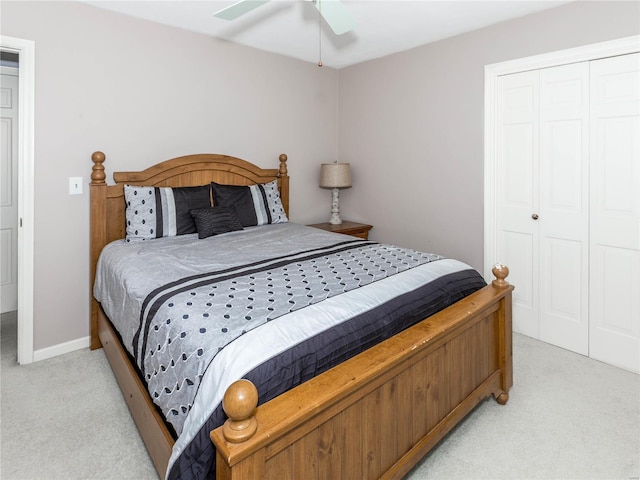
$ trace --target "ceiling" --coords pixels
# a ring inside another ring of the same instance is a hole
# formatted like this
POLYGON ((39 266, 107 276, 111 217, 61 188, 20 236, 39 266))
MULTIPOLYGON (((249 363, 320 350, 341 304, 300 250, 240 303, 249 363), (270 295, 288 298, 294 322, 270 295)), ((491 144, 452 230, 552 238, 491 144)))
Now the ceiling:
POLYGON ((205 0, 144 0, 140 1, 86 0, 87 4, 132 16, 208 35, 236 43, 314 63, 321 58, 324 65, 336 68, 341 68, 457 35, 511 19, 565 4, 572 0, 505 0, 497 1, 473 0, 469 1, 457 0, 440 1, 422 0, 343 0, 344 5, 355 19, 356 26, 352 31, 336 36, 329 26, 320 19, 316 7, 308 0, 273 0, 232 21, 215 18, 215 12, 236 2, 205 0))

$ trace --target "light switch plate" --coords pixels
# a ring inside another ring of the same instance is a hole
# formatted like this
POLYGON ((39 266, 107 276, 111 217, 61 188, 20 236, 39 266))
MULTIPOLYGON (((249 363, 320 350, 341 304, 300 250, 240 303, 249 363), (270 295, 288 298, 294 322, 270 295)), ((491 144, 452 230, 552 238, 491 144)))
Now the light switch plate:
POLYGON ((72 195, 81 195, 83 192, 83 182, 82 177, 69 177, 69 194, 72 195))

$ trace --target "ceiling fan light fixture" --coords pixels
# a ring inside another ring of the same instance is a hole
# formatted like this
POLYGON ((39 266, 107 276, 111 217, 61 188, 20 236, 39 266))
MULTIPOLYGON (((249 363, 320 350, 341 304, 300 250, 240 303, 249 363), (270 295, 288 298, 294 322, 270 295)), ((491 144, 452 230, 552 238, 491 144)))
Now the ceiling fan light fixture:
POLYGON ((354 29, 356 25, 355 19, 344 5, 341 0, 313 0, 313 2, 320 12, 325 21, 326 21, 336 35, 341 35, 354 29))
MULTIPOLYGON (((319 57, 317 65, 323 67, 322 56, 322 20, 324 19, 336 35, 341 35, 351 30, 355 27, 356 23, 353 17, 346 7, 343 5, 342 0, 305 0, 313 2, 318 11, 319 57)), ((271 0, 240 0, 214 13, 215 17, 227 20, 234 20, 250 12, 256 8, 266 3, 271 0)))
POLYGON ((227 20, 234 20, 239 17, 268 2, 270 0, 242 0, 220 10, 214 14, 215 17, 227 20))
MULTIPOLYGON (((342 0, 322 0, 323 4, 321 14, 324 19, 334 32, 335 34, 340 35, 352 30, 356 24, 355 20, 347 8, 343 5, 342 0)), ((220 10, 214 14, 215 17, 227 20, 234 20, 243 15, 268 2, 270 0, 240 0, 220 10)), ((313 2, 316 7, 320 10, 320 0, 307 0, 313 2)))

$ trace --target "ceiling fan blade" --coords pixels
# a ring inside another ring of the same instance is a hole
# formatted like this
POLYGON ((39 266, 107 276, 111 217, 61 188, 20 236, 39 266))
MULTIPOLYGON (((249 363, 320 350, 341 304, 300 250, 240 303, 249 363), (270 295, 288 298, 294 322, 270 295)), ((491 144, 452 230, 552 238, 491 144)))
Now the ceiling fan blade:
POLYGON ((241 0, 237 2, 216 12, 214 16, 220 18, 227 20, 233 20, 268 2, 270 0, 241 0))
POLYGON ((314 0, 315 5, 336 35, 341 35, 353 29, 356 24, 355 20, 349 11, 342 3, 340 0, 314 0))

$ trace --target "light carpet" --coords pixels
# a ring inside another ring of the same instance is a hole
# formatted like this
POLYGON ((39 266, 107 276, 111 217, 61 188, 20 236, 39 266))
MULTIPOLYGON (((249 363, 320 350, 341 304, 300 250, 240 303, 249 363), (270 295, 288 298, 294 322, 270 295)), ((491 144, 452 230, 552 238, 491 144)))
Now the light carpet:
MULTIPOLYGON (((406 476, 405 480, 506 479, 640 479, 640 381, 637 375, 515 333, 514 338, 514 383, 507 406, 500 406, 492 399, 485 400, 406 476)), ((0 404, 0 477, 4 480, 25 480, 158 479, 155 471, 128 411, 103 352, 83 350, 24 366, 16 364, 16 312, 2 315, 1 323, 0 404)))

